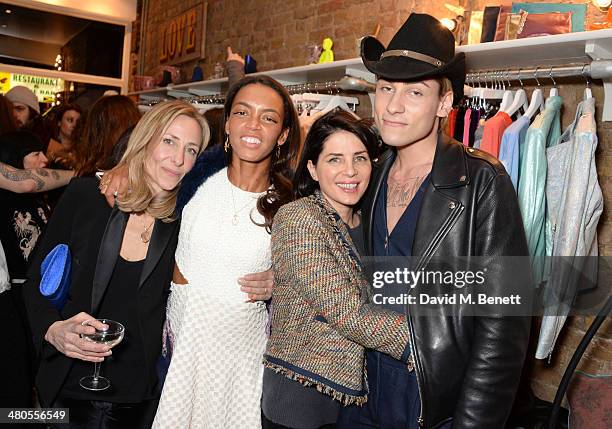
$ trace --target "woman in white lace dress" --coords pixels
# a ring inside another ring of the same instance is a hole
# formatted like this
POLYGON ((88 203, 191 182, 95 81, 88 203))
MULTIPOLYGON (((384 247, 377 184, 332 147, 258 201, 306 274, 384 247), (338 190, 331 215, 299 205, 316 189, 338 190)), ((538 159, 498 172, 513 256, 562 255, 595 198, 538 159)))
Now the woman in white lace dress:
POLYGON ((290 97, 279 83, 266 76, 245 78, 233 86, 228 94, 224 112, 226 140, 224 147, 215 148, 204 154, 184 184, 178 204, 185 203, 176 255, 175 277, 168 305, 167 323, 172 351, 172 357, 154 424, 154 428, 261 428, 260 404, 263 368, 262 359, 266 344, 267 311, 265 302, 248 300, 236 280, 245 273, 263 271, 270 268, 270 229, 274 215, 280 206, 292 199, 290 164, 296 158, 299 142, 299 124, 290 97))

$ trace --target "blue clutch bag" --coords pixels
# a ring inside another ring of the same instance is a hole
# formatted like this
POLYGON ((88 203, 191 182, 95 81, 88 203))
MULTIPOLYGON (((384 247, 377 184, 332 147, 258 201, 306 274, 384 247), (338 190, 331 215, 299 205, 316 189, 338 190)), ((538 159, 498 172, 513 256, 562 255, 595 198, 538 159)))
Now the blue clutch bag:
POLYGON ((41 264, 41 279, 39 287, 40 292, 44 296, 60 311, 61 311, 66 302, 70 287, 71 267, 71 257, 69 249, 66 244, 59 244, 50 251, 41 264))

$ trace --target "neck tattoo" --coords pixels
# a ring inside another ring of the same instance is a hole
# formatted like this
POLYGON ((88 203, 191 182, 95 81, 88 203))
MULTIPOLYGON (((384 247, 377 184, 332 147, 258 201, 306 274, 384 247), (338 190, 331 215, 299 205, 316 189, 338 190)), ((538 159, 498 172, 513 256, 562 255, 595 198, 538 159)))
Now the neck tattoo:
POLYGON ((407 182, 397 182, 390 180, 388 182, 387 207, 407 207, 413 199, 421 185, 427 176, 427 175, 409 178, 407 182))

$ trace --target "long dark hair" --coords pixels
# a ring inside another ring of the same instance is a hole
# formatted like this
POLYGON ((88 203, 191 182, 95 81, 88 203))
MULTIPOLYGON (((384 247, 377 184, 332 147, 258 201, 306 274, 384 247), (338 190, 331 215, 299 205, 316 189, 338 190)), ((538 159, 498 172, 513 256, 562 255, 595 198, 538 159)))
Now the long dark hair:
MULTIPOLYGON (((284 87, 271 77, 265 75, 247 76, 232 86, 227 95, 224 107, 224 124, 228 120, 235 97, 240 90, 248 85, 259 84, 266 86, 274 90, 283 99, 283 116, 282 131, 288 130, 287 138, 284 144, 280 146, 280 150, 277 154, 277 149, 273 149, 269 173, 269 180, 271 185, 265 194, 258 199, 257 206, 258 211, 265 219, 266 230, 270 232, 274 216, 281 206, 293 200, 292 173, 292 165, 298 154, 300 138, 300 128, 297 114, 290 96, 284 87)), ((231 149, 227 151, 228 165, 231 158, 231 149)))
POLYGON ((13 131, 17 129, 13 116, 13 108, 12 104, 9 99, 4 96, 5 95, 0 95, 0 134, 13 131))
POLYGON ((333 134, 340 131, 346 131, 356 136, 364 145, 371 160, 375 159, 377 152, 377 138, 367 122, 356 118, 341 109, 335 112, 333 111, 323 116, 314 122, 305 140, 300 160, 294 176, 293 184, 296 198, 305 197, 314 193, 319 187, 319 183, 312 178, 307 167, 310 160, 315 166, 322 151, 326 140, 333 134))
POLYGON ((124 132, 130 127, 136 124, 140 118, 140 113, 136 105, 130 98, 120 95, 104 96, 93 105, 86 119, 82 133, 76 146, 76 163, 75 168, 77 176, 87 176, 92 175, 98 170, 106 170, 113 167, 111 157, 113 147, 124 132))
MULTIPOLYGON (((56 111, 54 112, 53 131, 53 135, 56 140, 60 142, 60 128, 61 128, 60 124, 62 120, 65 113, 69 111, 73 110, 79 113, 79 115, 83 115, 83 109, 79 105, 72 103, 66 103, 57 107, 56 111)), ((74 136, 71 136, 71 140, 74 140, 74 136)))

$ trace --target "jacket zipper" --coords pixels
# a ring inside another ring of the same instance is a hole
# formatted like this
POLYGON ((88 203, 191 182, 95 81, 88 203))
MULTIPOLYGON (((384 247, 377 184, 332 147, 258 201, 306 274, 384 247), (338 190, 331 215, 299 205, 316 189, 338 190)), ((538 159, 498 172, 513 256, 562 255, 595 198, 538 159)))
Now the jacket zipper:
MULTIPOLYGON (((464 206, 460 203, 454 202, 455 206, 452 212, 438 231, 432 241, 423 254, 417 266, 416 271, 417 271, 424 267, 431 257, 448 231, 462 212, 463 212, 464 206)), ((420 410, 420 414, 417 420, 419 427, 423 427, 424 425, 423 391, 419 380, 422 369, 419 357, 414 352, 416 348, 413 343, 414 333, 413 322, 409 313, 407 316, 409 322, 411 351, 414 356, 415 369, 417 386, 419 392, 420 410)))
POLYGON ((449 216, 444 223, 440 228, 429 245, 424 252, 417 265, 416 271, 422 269, 429 261, 429 260, 438 247, 443 238, 459 216, 463 212, 464 208, 463 204, 459 203, 453 203, 457 205, 452 209, 453 211, 449 216))
POLYGON ((423 412, 423 393, 419 379, 419 375, 422 370, 420 365, 420 361, 418 357, 414 354, 415 347, 413 341, 414 335, 414 331, 412 319, 409 313, 407 316, 409 324, 410 336, 409 340, 411 347, 411 353, 413 354, 414 366, 417 384, 417 388, 419 393, 420 411, 417 420, 419 427, 423 427, 424 423, 423 412))

